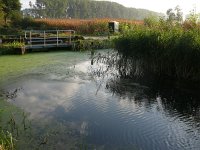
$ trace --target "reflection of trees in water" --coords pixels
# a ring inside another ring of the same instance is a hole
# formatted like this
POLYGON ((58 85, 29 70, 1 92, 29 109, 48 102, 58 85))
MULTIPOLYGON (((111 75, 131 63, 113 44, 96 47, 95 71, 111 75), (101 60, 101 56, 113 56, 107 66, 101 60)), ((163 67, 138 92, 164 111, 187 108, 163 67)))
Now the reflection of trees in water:
POLYGON ((116 78, 113 80, 109 80, 106 85, 106 88, 111 92, 122 97, 128 97, 129 101, 134 100, 135 103, 139 103, 144 102, 146 107, 150 107, 156 103, 158 103, 158 99, 160 99, 161 104, 164 111, 166 111, 170 114, 174 114, 175 111, 186 117, 193 117, 199 121, 200 121, 200 98, 198 94, 199 93, 189 93, 186 91, 181 91, 180 89, 176 89, 172 87, 167 87, 159 88, 154 85, 153 87, 148 85, 148 87, 140 84, 140 81, 137 80, 137 84, 134 80, 128 79, 122 79, 118 78, 117 80, 116 78))
POLYGON ((2 90, 0 88, 0 97, 3 97, 5 99, 15 99, 17 96, 18 92, 19 92, 23 89, 21 88, 17 88, 12 91, 8 91, 2 90))
POLYGON ((121 97, 125 97, 129 100, 139 104, 144 103, 145 107, 150 107, 159 101, 161 104, 164 111, 172 115, 176 112, 183 116, 187 118, 192 118, 197 121, 200 121, 200 97, 198 91, 188 90, 192 88, 186 85, 183 89, 181 85, 178 85, 176 81, 163 78, 159 78, 156 76, 149 74, 145 75, 142 69, 143 63, 139 61, 135 61, 130 59, 125 58, 116 53, 112 53, 110 54, 106 54, 102 55, 98 54, 98 56, 94 57, 96 64, 97 68, 92 72, 93 76, 100 77, 107 83, 105 85, 107 90, 108 90, 112 93, 121 97), (98 63, 104 63, 105 65, 99 67, 98 63))

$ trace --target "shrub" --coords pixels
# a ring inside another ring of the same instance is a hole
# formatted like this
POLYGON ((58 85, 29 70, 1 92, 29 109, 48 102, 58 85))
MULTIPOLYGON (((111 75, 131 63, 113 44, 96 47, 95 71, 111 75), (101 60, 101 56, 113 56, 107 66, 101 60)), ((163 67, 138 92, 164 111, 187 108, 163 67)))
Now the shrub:
POLYGON ((77 51, 84 51, 88 50, 101 49, 105 49, 112 48, 113 46, 112 41, 110 40, 96 40, 90 39, 92 40, 80 40, 76 41, 74 50, 77 51))
POLYGON ((21 50, 22 47, 24 47, 24 43, 17 42, 13 42, 11 43, 7 43, 0 45, 0 55, 11 54, 19 54, 21 50))

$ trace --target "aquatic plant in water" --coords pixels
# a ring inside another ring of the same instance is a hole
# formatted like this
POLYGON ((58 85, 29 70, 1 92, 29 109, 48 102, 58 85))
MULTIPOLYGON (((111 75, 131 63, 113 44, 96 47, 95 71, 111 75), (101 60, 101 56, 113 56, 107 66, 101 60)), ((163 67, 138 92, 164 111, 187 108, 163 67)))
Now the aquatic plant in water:
POLYGON ((14 140, 15 140, 10 132, 6 131, 8 132, 6 132, 2 130, 0 134, 0 150, 14 150, 15 148, 13 139, 14 140))

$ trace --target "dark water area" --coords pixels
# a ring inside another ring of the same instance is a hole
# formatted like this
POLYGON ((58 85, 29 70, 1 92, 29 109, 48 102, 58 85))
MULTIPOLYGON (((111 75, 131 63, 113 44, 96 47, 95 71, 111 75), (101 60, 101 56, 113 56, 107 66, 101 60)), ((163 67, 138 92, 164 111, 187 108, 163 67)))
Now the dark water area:
POLYGON ((60 65, 53 65, 37 69, 19 78, 1 88, 7 92, 7 101, 22 109, 26 112, 31 123, 31 129, 28 133, 20 135, 23 140, 18 142, 17 149, 80 149, 103 150, 176 150, 200 150, 200 97, 198 92, 193 92, 185 90, 180 90, 173 86, 162 86, 162 83, 156 86, 153 81, 149 81, 150 85, 145 82, 137 80, 115 78, 112 76, 94 76, 93 71, 99 66, 91 65, 89 58, 70 67, 67 62, 60 65))

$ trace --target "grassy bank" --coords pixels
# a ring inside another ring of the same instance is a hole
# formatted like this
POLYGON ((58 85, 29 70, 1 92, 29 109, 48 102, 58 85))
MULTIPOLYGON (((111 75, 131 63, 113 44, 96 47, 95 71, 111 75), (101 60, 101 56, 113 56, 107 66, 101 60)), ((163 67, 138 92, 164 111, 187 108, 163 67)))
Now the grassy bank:
POLYGON ((119 71, 127 70, 125 74, 130 77, 136 74, 142 75, 149 72, 160 76, 166 76, 177 79, 184 80, 200 80, 200 29, 197 27, 187 28, 183 25, 162 25, 164 24, 151 27, 139 27, 128 31, 115 40, 115 47, 118 51, 121 56, 121 63, 119 71))

